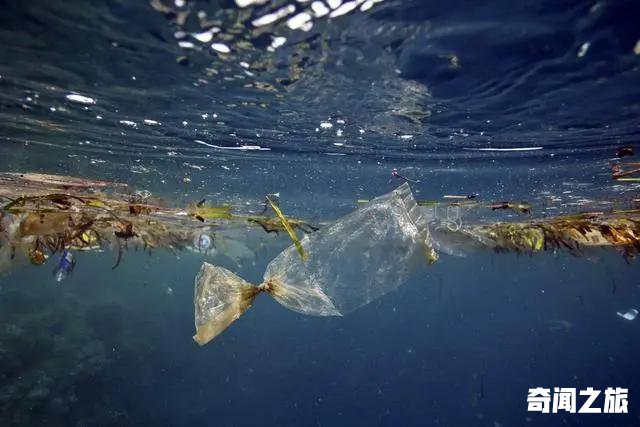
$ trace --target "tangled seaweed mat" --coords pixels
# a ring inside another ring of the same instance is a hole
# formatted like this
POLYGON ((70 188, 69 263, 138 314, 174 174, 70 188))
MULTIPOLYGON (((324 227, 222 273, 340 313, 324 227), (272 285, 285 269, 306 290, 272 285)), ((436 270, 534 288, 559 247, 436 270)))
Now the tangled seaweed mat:
POLYGON ((161 199, 153 197, 147 192, 131 192, 125 184, 63 176, 28 173, 0 173, 0 200, 3 204, 0 213, 0 271, 7 269, 16 255, 25 255, 33 265, 43 265, 51 255, 71 250, 96 251, 112 248, 118 253, 113 269, 120 264, 124 249, 130 246, 146 249, 162 248, 174 251, 198 245, 199 236, 206 234, 210 243, 221 230, 257 228, 267 233, 285 231, 294 238, 296 229, 311 233, 317 228, 295 218, 285 218, 279 208, 271 201, 276 217, 253 214, 249 212, 236 212, 232 206, 207 206, 204 200, 185 207, 167 206, 161 199))

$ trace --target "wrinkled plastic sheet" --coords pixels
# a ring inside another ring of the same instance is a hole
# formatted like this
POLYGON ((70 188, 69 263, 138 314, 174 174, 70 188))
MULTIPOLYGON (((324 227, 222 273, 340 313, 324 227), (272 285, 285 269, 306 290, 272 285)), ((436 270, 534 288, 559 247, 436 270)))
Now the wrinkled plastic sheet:
POLYGON ((194 300, 196 333, 194 339, 200 344, 205 344, 219 334, 249 308, 258 293, 267 292, 285 307, 303 314, 322 316, 342 316, 376 299, 398 287, 420 268, 436 259, 436 254, 431 246, 428 226, 412 195, 409 186, 405 183, 394 191, 374 199, 359 209, 317 232, 305 236, 300 242, 307 257, 306 261, 300 257, 298 248, 292 244, 267 265, 261 285, 252 285, 223 268, 204 263, 196 279, 194 300))

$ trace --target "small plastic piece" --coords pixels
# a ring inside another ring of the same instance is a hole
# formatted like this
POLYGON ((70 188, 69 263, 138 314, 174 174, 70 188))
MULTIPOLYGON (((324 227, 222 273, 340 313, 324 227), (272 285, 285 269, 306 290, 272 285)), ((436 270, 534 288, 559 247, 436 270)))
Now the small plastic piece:
POLYGON ((638 316, 639 312, 637 309, 632 308, 623 313, 621 312, 617 312, 617 315, 625 319, 626 320, 632 321, 633 320, 638 316))
POLYGON ((72 254, 69 250, 65 249, 58 264, 58 265, 54 271, 54 277, 57 282, 61 282, 69 276, 73 270, 76 262, 72 254))
POLYGON ((250 307, 256 295, 260 292, 258 288, 246 282, 228 270, 205 263, 196 277, 195 296, 195 316, 196 334, 193 339, 202 346, 218 335, 250 307))
POLYGON ((299 242, 308 258, 302 261, 295 244, 286 249, 267 266, 261 286, 253 286, 229 271, 205 263, 196 279, 194 303, 195 307, 196 341, 202 345, 217 336, 248 308, 257 294, 264 291, 270 294, 281 304, 294 311, 309 315, 328 316, 341 316, 376 299, 401 285, 420 267, 435 261, 437 257, 431 245, 427 223, 415 201, 407 183, 392 192, 374 199, 359 209, 317 232, 306 236, 299 242))
POLYGON ((202 233, 198 235, 197 235, 195 239, 194 240, 194 245, 197 250, 201 252, 206 252, 211 248, 213 243, 213 239, 206 233, 202 233))

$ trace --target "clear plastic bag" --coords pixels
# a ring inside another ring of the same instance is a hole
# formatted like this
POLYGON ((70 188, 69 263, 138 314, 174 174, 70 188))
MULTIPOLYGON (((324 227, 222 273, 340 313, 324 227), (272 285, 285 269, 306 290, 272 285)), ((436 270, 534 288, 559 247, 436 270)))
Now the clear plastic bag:
POLYGON ((401 285, 421 266, 436 261, 437 255, 431 246, 427 223, 412 195, 409 186, 405 183, 396 190, 374 199, 359 209, 317 232, 305 236, 300 242, 307 256, 306 260, 301 259, 298 249, 293 244, 270 262, 265 271, 263 284, 257 286, 251 285, 228 270, 205 263, 196 279, 194 303, 195 307, 196 341, 202 345, 214 338, 249 308, 257 294, 264 291, 272 295, 279 303, 292 310, 305 314, 323 316, 341 316, 376 299, 401 285))

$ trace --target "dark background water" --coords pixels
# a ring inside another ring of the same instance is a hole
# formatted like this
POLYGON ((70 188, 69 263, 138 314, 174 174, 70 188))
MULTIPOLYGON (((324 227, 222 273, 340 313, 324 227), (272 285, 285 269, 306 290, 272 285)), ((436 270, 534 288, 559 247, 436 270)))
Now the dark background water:
MULTIPOLYGON (((318 19, 309 33, 290 31, 279 24, 258 35, 230 1, 193 2, 161 13, 145 1, 4 2, 0 18, 0 161, 3 170, 56 173, 121 180, 184 204, 204 197, 216 201, 261 200, 266 193, 280 192, 285 212, 317 220, 333 219, 356 208, 355 200, 381 194, 399 183, 389 181, 392 167, 421 182, 412 186, 419 199, 477 192, 483 200, 526 199, 536 203, 535 215, 603 207, 598 201, 615 201, 624 207, 639 187, 611 182, 609 164, 619 146, 637 144, 640 95, 638 1, 489 2, 387 1, 337 19, 318 19), (189 35, 195 49, 180 48, 176 31, 201 32, 196 13, 203 10, 218 21, 233 54, 222 58, 189 35), (287 36, 287 43, 273 54, 266 51, 271 35, 287 36), (65 100, 73 92, 96 100, 88 107, 65 100), (537 148, 529 151, 476 151, 489 148, 537 148), (176 17, 191 10, 183 23, 176 17)), ((61 285, 54 285, 49 268, 18 266, 0 279, 0 419, 7 425, 190 425, 196 423, 211 425, 638 425, 638 323, 621 320, 615 313, 638 305, 638 264, 602 253, 594 261, 552 254, 537 257, 483 254, 461 259, 443 255, 439 263, 400 289, 344 318, 311 318, 289 312, 265 296, 218 340, 200 349, 193 342, 192 287, 202 256, 128 253, 121 267, 112 272, 113 253, 80 254, 75 274, 61 285), (535 387, 629 387, 630 415, 527 414, 527 389, 535 387)), ((275 248, 242 265, 226 264, 248 280, 258 281, 275 248)), ((255 17, 264 14, 269 5, 243 12, 255 17)), ((276 246, 289 244, 281 235, 276 246)))

